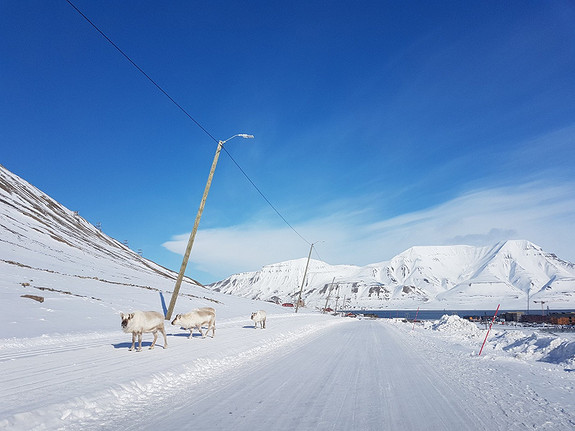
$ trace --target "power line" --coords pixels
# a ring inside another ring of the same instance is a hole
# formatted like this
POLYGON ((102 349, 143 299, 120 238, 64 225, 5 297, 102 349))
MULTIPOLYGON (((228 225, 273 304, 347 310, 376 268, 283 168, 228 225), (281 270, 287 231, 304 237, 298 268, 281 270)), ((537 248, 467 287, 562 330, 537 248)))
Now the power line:
POLYGON ((178 103, 157 83, 141 68, 118 46, 97 26, 83 13, 69 0, 66 0, 88 23, 95 29, 141 73, 155 86, 173 103, 190 119, 205 133, 213 140, 217 143, 219 141, 211 134, 196 120, 178 103))
MULTIPOLYGON (((193 117, 153 79, 139 66, 117 45, 94 23, 69 0, 66 0, 75 11, 80 15, 125 58, 177 107, 191 120, 206 134, 215 142, 218 143, 219 141, 193 117)), ((311 245, 287 220, 257 186, 235 159, 230 154, 225 147, 223 147, 224 151, 245 177, 267 203, 276 213, 301 239, 309 245, 311 245)))
POLYGON ((305 242, 309 245, 311 244, 292 226, 276 208, 263 193, 251 179, 234 158, 230 154, 224 146, 223 148, 226 153, 246 178, 268 204, 285 223, 305 242))
POLYGON ((315 249, 314 247, 314 251, 317 256, 318 260, 323 261, 319 254, 316 247, 315 249))

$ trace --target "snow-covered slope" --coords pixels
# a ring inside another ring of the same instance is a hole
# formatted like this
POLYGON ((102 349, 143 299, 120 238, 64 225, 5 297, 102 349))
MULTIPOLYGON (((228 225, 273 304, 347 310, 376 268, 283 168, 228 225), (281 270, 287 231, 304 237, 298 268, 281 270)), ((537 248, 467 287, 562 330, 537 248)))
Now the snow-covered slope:
MULTIPOLYGON (((505 308, 526 308, 528 297, 533 309, 536 301, 543 301, 550 307, 556 309, 575 308, 575 265, 564 261, 528 241, 515 240, 499 243, 491 247, 455 246, 413 247, 398 255, 389 261, 368 265, 364 267, 341 265, 334 266, 311 259, 302 295, 307 306, 314 307, 335 306, 342 307, 345 300, 345 307, 373 309, 388 308, 412 308, 423 306, 429 309, 490 309, 499 303, 505 308)), ((282 302, 293 302, 297 299, 303 278, 306 258, 264 266, 260 271, 233 275, 222 281, 206 286, 216 291, 252 298, 282 302)))
MULTIPOLYGON (((119 312, 137 309, 164 310, 171 297, 177 274, 144 258, 121 243, 103 233, 76 213, 66 208, 27 182, 0 165, 0 309, 4 337, 39 335, 61 331, 61 322, 69 320, 68 330, 73 331, 91 330, 96 319, 111 331, 119 329, 119 312), (21 295, 36 296, 46 302, 40 303, 21 295)), ((181 289, 175 312, 186 312, 198 306, 218 306, 218 315, 233 317, 250 314, 261 306, 243 298, 234 298, 213 292, 186 277, 181 289)), ((283 312, 288 312, 272 304, 266 304, 283 312)))
POLYGON ((66 208, 25 181, 10 172, 0 165, 0 256, 3 262, 39 269, 43 269, 78 277, 91 277, 110 276, 117 282, 134 282, 134 274, 142 274, 137 280, 152 274, 173 279, 172 272, 142 257, 118 241, 104 234, 85 220, 77 213, 66 208))

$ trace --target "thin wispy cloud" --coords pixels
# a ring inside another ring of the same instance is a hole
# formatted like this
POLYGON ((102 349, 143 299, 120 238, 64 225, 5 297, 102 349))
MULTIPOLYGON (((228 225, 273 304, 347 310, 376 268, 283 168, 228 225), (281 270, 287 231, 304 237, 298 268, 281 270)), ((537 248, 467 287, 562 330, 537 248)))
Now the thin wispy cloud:
MULTIPOLYGON (((572 247, 575 237, 571 224, 575 217, 575 200, 573 184, 552 185, 548 183, 536 182, 513 187, 496 188, 473 191, 437 206, 420 211, 400 215, 389 219, 366 222, 366 211, 358 213, 344 211, 304 223, 295 227, 313 240, 323 240, 316 246, 321 259, 332 264, 352 264, 363 265, 391 259, 395 255, 413 246, 424 245, 445 245, 454 244, 489 245, 506 239, 527 239, 567 260, 575 260, 572 254, 572 247)), ((264 226, 260 223, 247 223, 227 228, 201 230, 197 237, 191 264, 198 269, 222 278, 237 272, 258 270, 263 265, 306 256, 309 247, 288 228, 264 226)), ((174 238, 163 245, 170 250, 182 254, 189 236, 183 235, 174 238)))

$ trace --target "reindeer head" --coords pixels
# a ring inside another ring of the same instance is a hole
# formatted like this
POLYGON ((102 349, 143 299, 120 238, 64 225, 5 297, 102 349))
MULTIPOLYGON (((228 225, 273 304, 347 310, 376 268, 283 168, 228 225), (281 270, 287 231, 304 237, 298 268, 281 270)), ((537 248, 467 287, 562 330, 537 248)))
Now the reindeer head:
POLYGON ((121 322, 121 324, 122 328, 126 328, 130 320, 134 317, 134 313, 131 313, 127 314, 121 313, 122 324, 121 322))

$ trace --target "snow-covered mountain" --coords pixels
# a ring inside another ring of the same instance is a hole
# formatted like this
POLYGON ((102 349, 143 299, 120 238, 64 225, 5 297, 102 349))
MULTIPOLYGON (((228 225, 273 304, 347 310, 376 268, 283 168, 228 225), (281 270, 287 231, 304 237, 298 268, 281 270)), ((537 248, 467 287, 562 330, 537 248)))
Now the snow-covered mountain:
MULTIPOLYGON (((367 309, 424 307, 430 309, 490 309, 500 302, 504 308, 526 308, 528 296, 532 310, 540 307, 543 300, 552 309, 575 308, 575 266, 527 241, 509 241, 490 247, 452 246, 430 247, 413 247, 388 261, 362 267, 350 265, 332 265, 316 260, 310 262, 302 297, 308 307, 341 306, 367 309)), ((24 180, 13 174, 0 165, 0 264, 3 282, 24 293, 33 293, 43 289, 61 291, 64 284, 74 294, 89 298, 93 296, 95 282, 102 297, 108 288, 110 296, 118 286, 135 288, 134 298, 138 298, 142 291, 168 292, 174 287, 175 273, 142 257, 121 243, 107 236, 76 213, 66 208, 24 180)), ((306 262, 306 258, 264 266, 260 271, 233 275, 223 280, 194 292, 195 296, 210 294, 222 298, 217 292, 248 298, 282 303, 295 301, 300 289, 306 262)), ((186 279, 184 292, 194 284, 192 280, 186 279)))
MULTIPOLYGON (((365 266, 333 265, 311 259, 301 297, 309 307, 337 306, 342 307, 345 300, 345 307, 371 309, 424 307, 428 309, 490 309, 500 303, 502 307, 525 309, 529 300, 531 309, 541 307, 541 301, 552 309, 575 308, 575 265, 544 251, 536 245, 524 240, 513 240, 499 243, 490 247, 456 246, 412 247, 388 261, 365 266)), ((301 287, 306 259, 299 259, 265 266, 259 271, 233 275, 222 281, 206 286, 214 290, 240 296, 283 303, 296 301, 301 287)))

